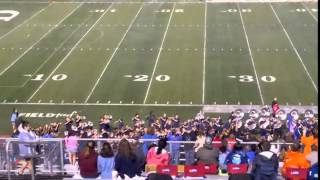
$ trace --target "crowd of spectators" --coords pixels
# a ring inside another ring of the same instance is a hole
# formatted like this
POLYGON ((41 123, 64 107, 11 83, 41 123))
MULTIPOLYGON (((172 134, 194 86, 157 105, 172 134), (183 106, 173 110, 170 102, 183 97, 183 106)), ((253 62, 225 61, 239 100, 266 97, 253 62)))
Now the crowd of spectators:
MULTIPOLYGON (((68 154, 70 164, 74 166, 78 163, 81 176, 93 178, 98 176, 111 177, 114 169, 121 178, 139 175, 145 170, 145 165, 160 165, 177 164, 190 165, 201 163, 218 165, 220 174, 226 173, 228 164, 247 164, 250 172, 260 179, 274 179, 278 173, 280 164, 282 175, 286 174, 286 167, 310 168, 318 164, 318 121, 311 111, 306 111, 303 117, 295 110, 286 115, 280 108, 275 98, 270 108, 265 106, 259 114, 257 110, 250 110, 247 121, 241 109, 231 112, 229 119, 223 120, 219 117, 205 117, 203 112, 199 112, 194 118, 182 121, 177 113, 172 118, 164 114, 158 117, 152 112, 143 120, 137 112, 129 124, 122 119, 114 121, 112 115, 104 115, 100 117, 98 129, 96 129, 91 121, 86 121, 86 117, 78 114, 73 117, 66 117, 64 124, 65 147, 68 154), (81 138, 99 139, 97 138, 121 139, 116 147, 106 141, 101 148, 97 150, 95 141, 80 141, 81 138), (182 144, 185 161, 180 161, 182 144), (167 145, 167 140, 177 142, 167 145), (146 141, 139 143, 140 139, 156 141, 146 141), (259 142, 256 144, 246 144, 246 142, 259 142), (128 139, 134 140, 129 142, 128 139), (284 143, 291 143, 290 145, 284 143)), ((35 135, 45 138, 59 137, 59 129, 62 123, 53 123, 33 130, 35 135)), ((20 138, 19 131, 13 127, 15 136, 20 138)))

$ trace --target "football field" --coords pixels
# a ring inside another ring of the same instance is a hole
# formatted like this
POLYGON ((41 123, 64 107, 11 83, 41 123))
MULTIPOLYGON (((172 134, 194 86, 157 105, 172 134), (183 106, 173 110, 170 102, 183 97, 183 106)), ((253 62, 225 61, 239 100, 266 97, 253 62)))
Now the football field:
MULTIPOLYGON (((60 0, 51 2, 39 0, 23 1, 13 0, 5 1, 1 0, 0 5, 0 109, 6 110, 16 106, 48 112, 58 109, 67 110, 59 106, 67 105, 75 110, 80 106, 84 109, 90 106, 101 106, 108 111, 112 107, 117 107, 123 112, 127 112, 127 108, 142 107, 149 109, 162 107, 171 109, 176 112, 175 108, 198 108, 191 113, 206 105, 259 105, 270 104, 274 96, 278 97, 279 103, 285 105, 318 107, 318 1, 296 2, 244 2, 164 1, 66 1, 60 0), (45 110, 40 108, 46 106, 45 110)), ((2 118, 8 118, 9 112, 2 118)))

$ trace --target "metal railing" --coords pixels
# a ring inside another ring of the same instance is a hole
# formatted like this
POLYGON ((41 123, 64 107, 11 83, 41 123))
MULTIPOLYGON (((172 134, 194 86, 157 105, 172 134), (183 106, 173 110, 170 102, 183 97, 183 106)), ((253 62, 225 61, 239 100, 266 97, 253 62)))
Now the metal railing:
MULTIPOLYGON (((72 174, 80 172, 78 169, 67 169, 68 161, 68 154, 65 150, 65 138, 41 138, 35 142, 22 142, 15 138, 0 138, 0 173, 8 175, 8 179, 10 180, 12 173, 16 173, 18 171, 18 167, 16 161, 27 158, 31 158, 36 163, 32 163, 34 168, 35 169, 31 170, 32 179, 34 179, 36 173, 53 175, 59 173, 63 173, 72 174), (19 145, 22 144, 27 145, 32 149, 31 153, 27 156, 21 156, 19 152, 19 145)), ((93 140, 97 142, 96 150, 99 152, 104 142, 109 142, 112 146, 116 153, 118 142, 122 139, 96 139, 78 138, 78 152, 80 152, 85 145, 87 141, 93 140)), ((186 160, 182 157, 185 156, 184 149, 185 144, 194 144, 196 141, 168 141, 167 151, 171 154, 173 151, 173 145, 178 143, 180 148, 179 151, 179 162, 183 162, 186 160)), ((138 141, 142 144, 146 142, 151 142, 155 143, 158 139, 141 139, 138 141)), ((243 144, 258 144, 258 142, 240 142, 243 144)), ((270 144, 287 145, 292 143, 272 143, 270 144)), ((221 142, 213 142, 213 144, 221 144, 221 142)), ((135 140, 131 139, 127 140, 131 142, 135 140)))

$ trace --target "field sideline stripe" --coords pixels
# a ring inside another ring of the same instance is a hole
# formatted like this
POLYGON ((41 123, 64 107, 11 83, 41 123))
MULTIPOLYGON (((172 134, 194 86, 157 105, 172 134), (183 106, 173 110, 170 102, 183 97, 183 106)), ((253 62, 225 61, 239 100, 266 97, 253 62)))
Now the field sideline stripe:
POLYGON ((273 7, 271 3, 269 3, 270 6, 275 16, 282 28, 293 49, 296 54, 297 55, 299 60, 307 75, 314 87, 317 93, 318 93, 318 89, 317 86, 313 80, 302 59, 299 53, 293 43, 289 35, 283 25, 281 21, 273 7))
POLYGON ((241 11, 239 5, 239 3, 237 3, 237 7, 240 15, 240 17, 242 24, 246 40, 249 52, 250 58, 253 68, 255 75, 256 80, 258 87, 259 92, 262 105, 264 105, 264 101, 260 85, 259 80, 255 66, 252 53, 248 37, 244 23, 244 22, 241 11))
POLYGON ((50 78, 55 72, 63 63, 70 55, 74 50, 80 43, 93 28, 102 18, 109 10, 112 6, 114 4, 111 4, 107 9, 95 22, 87 31, 77 42, 61 61, 50 74, 45 80, 37 89, 28 99, 27 102, 29 102, 35 95, 44 85, 50 78))
POLYGON ((66 16, 62 19, 56 24, 51 28, 44 34, 33 44, 17 58, 8 66, 0 73, 0 77, 2 75, 9 69, 17 62, 27 53, 37 44, 49 34, 56 28, 66 19, 74 13, 82 4, 79 5, 66 16))
POLYGON ((165 32, 163 36, 162 40, 158 53, 155 64, 153 70, 148 86, 145 96, 143 103, 144 104, 145 104, 148 96, 149 92, 154 76, 157 66, 160 56, 163 46, 165 40, 169 27, 169 26, 171 22, 172 17, 176 4, 175 2, 172 8, 171 12, 167 25, 165 32))
POLYGON ((316 22, 318 22, 318 20, 310 10, 305 4, 301 2, 301 3, 304 7, 306 9, 316 22))
POLYGON ((34 17, 38 15, 42 12, 47 8, 50 6, 51 6, 51 4, 43 8, 34 14, 30 17, 23 21, 23 22, 16 26, 8 32, 1 36, 0 39, 1 40, 6 36, 8 35, 20 27, 26 23, 30 20, 34 18, 34 17))
MULTIPOLYGON (((59 50, 60 49, 61 49, 66 42, 79 30, 81 26, 79 26, 73 30, 60 44, 57 48, 54 49, 54 50, 46 59, 32 74, 32 76, 31 76, 24 82, 26 83, 23 83, 22 87, 23 87, 33 78, 31 77, 33 76, 48 62, 59 50)), ((89 16, 80 24, 82 24, 90 18, 90 16, 89 16)))
MULTIPOLYGON (((200 104, 128 104, 98 103, 25 103, 15 102, 17 103, 11 102, 13 103, 0 103, 0 105, 23 105, 50 106, 139 106, 148 107, 146 106, 155 107, 202 107, 205 109, 215 109, 217 113, 218 111, 222 112, 231 113, 230 109, 242 109, 246 114, 248 110, 254 109, 258 109, 258 110, 264 107, 263 105, 218 105, 214 105, 206 104, 208 105, 200 104)), ((318 114, 318 106, 309 106, 289 105, 280 105, 281 109, 284 110, 288 113, 289 111, 286 110, 289 110, 297 109, 300 113, 305 113, 301 111, 308 109, 312 110, 315 114, 318 114)))
POLYGON ((202 95, 202 104, 206 103, 205 102, 205 89, 206 85, 205 87, 206 75, 206 47, 207 39, 206 41, 207 37, 207 3, 205 3, 205 7, 204 22, 204 42, 203 59, 203 78, 202 95))
POLYGON ((92 95, 97 86, 105 72, 112 60, 114 56, 118 50, 120 46, 125 38, 127 34, 131 28, 133 24, 136 20, 136 19, 140 13, 142 9, 144 4, 143 3, 140 7, 140 8, 130 23, 130 24, 127 29, 126 31, 117 45, 117 46, 112 54, 108 60, 108 61, 100 75, 96 81, 93 87, 90 92, 85 101, 86 104, 92 95))

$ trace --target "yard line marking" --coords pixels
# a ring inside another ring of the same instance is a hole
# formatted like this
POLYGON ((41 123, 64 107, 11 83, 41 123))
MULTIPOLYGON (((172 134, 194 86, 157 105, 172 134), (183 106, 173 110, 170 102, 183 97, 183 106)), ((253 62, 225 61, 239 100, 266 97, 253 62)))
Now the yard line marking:
POLYGON ((251 49, 248 37, 244 23, 241 11, 239 5, 239 3, 237 3, 237 7, 239 12, 241 21, 245 36, 248 48, 251 61, 255 75, 256 80, 258 87, 259 92, 262 105, 264 105, 264 101, 260 85, 258 76, 256 70, 251 49))
POLYGON ((161 52, 162 47, 163 49, 164 40, 165 42, 166 35, 168 31, 169 27, 172 17, 176 4, 175 2, 174 4, 171 11, 169 19, 167 25, 165 32, 163 36, 163 37, 160 47, 160 51, 159 49, 155 64, 148 86, 146 94, 144 99, 143 104, 145 104, 148 96, 151 85, 154 77, 155 71, 156 70, 159 59, 161 52))
POLYGON ((304 7, 306 9, 316 22, 318 22, 318 20, 310 10, 302 1, 301 3, 304 7))
POLYGON ((306 73, 314 87, 317 93, 318 93, 318 89, 317 86, 313 80, 302 59, 299 53, 293 43, 289 35, 283 25, 281 21, 273 7, 271 3, 269 3, 270 6, 277 19, 283 30, 292 47, 294 51, 298 57, 298 58, 306 73))
MULTIPOLYGON (((75 33, 80 29, 80 26, 78 26, 78 27, 74 29, 74 32, 73 30, 69 36, 68 34, 68 37, 64 39, 60 45, 56 48, 54 50, 48 57, 32 74, 26 81, 22 86, 23 88, 30 80, 31 78, 32 80, 32 76, 36 74, 51 58, 55 55, 57 51, 63 47, 63 46, 74 34, 75 33)), ((89 15, 83 22, 86 22, 90 17, 89 15)), ((63 49, 65 49, 64 47, 63 49)))
MULTIPOLYGON (((27 53, 37 44, 49 34, 57 27, 59 26, 54 26, 51 28, 44 34, 33 44, 17 58, 8 66, 0 73, 0 77, 2 75, 9 69, 17 62, 27 53)), ((57 25, 60 24, 66 19, 74 13, 82 4, 79 5, 66 16, 57 23, 57 25)))
POLYGON ((142 9, 144 4, 142 4, 139 9, 135 16, 130 23, 130 24, 127 29, 123 36, 117 45, 117 46, 112 54, 108 60, 108 61, 104 68, 99 77, 96 81, 93 87, 90 92, 85 101, 85 103, 87 103, 89 99, 92 95, 97 86, 106 70, 111 62, 114 56, 118 50, 124 39, 131 28, 136 19, 140 13, 142 9))
POLYGON ((50 78, 55 72, 63 63, 70 55, 74 50, 86 36, 93 28, 102 18, 109 10, 112 6, 114 4, 111 4, 108 8, 95 22, 87 31, 77 42, 70 50, 66 55, 56 67, 45 80, 37 89, 28 99, 27 102, 29 102, 35 95, 44 85, 50 78))
POLYGON ((50 6, 51 6, 51 4, 45 7, 40 10, 24 21, 15 27, 11 30, 0 37, 0 40, 4 38, 6 36, 14 31, 26 23, 30 20, 34 18, 34 17, 38 15, 50 6))
POLYGON ((207 4, 205 1, 205 7, 204 28, 204 44, 203 59, 203 79, 202 94, 202 104, 204 104, 205 98, 205 82, 206 78, 205 80, 206 66, 206 41, 207 43, 206 39, 207 35, 206 33, 207 21, 206 23, 207 19, 207 4))

